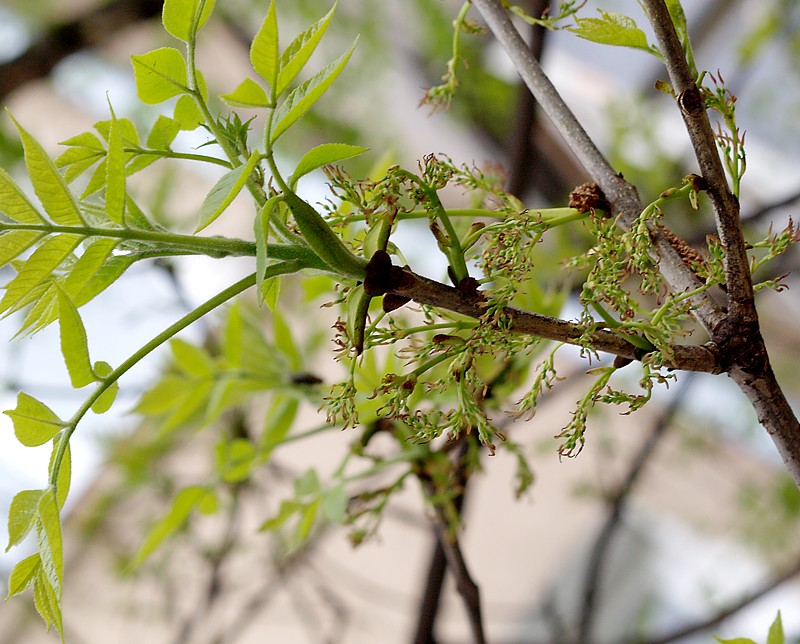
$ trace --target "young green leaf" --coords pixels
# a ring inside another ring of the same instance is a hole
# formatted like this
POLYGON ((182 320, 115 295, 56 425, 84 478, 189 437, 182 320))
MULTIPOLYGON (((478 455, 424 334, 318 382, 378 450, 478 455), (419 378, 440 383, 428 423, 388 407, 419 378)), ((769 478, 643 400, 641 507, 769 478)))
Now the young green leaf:
POLYGON ((44 569, 44 562, 42 561, 35 575, 33 589, 35 607, 45 623, 47 630, 53 625, 61 636, 62 644, 64 643, 63 630, 60 595, 56 591, 49 582, 44 569))
POLYGON ((203 115, 192 96, 184 95, 178 98, 174 108, 173 117, 180 125, 181 130, 186 131, 191 131, 197 129, 204 121, 203 115))
POLYGON ((338 4, 337 0, 325 16, 295 38, 280 56, 278 64, 279 70, 275 91, 277 96, 281 95, 305 65, 319 44, 336 10, 338 4))
POLYGON ((246 184, 257 164, 261 161, 262 157, 258 151, 254 151, 245 164, 241 165, 225 174, 216 184, 209 193, 201 206, 200 215, 200 223, 194 232, 198 232, 208 226, 220 216, 228 207, 246 184))
POLYGON ((349 504, 350 498, 344 484, 339 484, 325 493, 322 498, 322 510, 325 518, 335 524, 341 525, 344 524, 347 518, 347 509, 349 504))
POLYGON ((126 196, 126 189, 125 154, 123 144, 123 139, 120 126, 115 114, 109 103, 112 117, 108 137, 108 150, 106 160, 105 202, 106 213, 111 221, 120 224, 124 223, 126 196))
POLYGON ((65 361, 72 385, 76 390, 96 381, 96 377, 93 372, 89 355, 88 342, 86 332, 76 306, 60 287, 57 287, 58 299, 61 350, 65 361))
POLYGON ((198 378, 208 378, 212 376, 215 369, 213 360, 209 354, 201 348, 185 341, 179 338, 175 338, 170 341, 171 348, 178 367, 185 373, 190 376, 198 378))
POLYGON ((27 197, 21 189, 5 170, 0 167, 0 212, 15 221, 20 223, 35 224, 42 223, 44 219, 37 209, 30 202, 27 197))
POLYGON ((294 493, 296 497, 319 495, 322 488, 318 475, 315 469, 312 468, 308 470, 294 481, 294 493))
POLYGON ((656 48, 648 44, 645 33, 638 27, 633 19, 622 14, 598 10, 602 18, 576 18, 577 26, 568 29, 580 37, 590 41, 603 44, 628 47, 643 50, 660 58, 660 54, 656 48))
POLYGON ((183 42, 188 42, 192 40, 209 18, 214 8, 215 0, 165 0, 162 13, 162 23, 167 32, 183 42), (201 10, 196 26, 196 30, 193 34, 192 30, 197 12, 201 10))
POLYGON ((210 492, 206 487, 196 485, 184 488, 175 497, 169 512, 150 530, 139 550, 130 563, 130 568, 135 569, 149 557, 165 540, 184 526, 191 514, 203 501, 210 492))
POLYGON ((272 88, 272 102, 279 96, 275 90, 278 72, 279 49, 278 30, 275 1, 272 0, 265 18, 254 38, 250 50, 250 59, 254 69, 272 88))
POLYGON ((323 166, 359 155, 368 150, 368 148, 346 144, 336 143, 328 143, 319 145, 306 152, 298 163, 292 176, 290 181, 290 185, 294 190, 299 179, 303 176, 323 166))
POLYGON ((41 238, 42 234, 37 231, 21 230, 12 230, 0 234, 0 267, 4 266, 36 243, 41 238))
MULTIPOLYGON (((56 479, 56 498, 58 509, 62 509, 70 490, 72 472, 71 451, 70 446, 68 443, 64 450, 62 458, 58 466, 59 467, 56 479)), ((66 440, 66 434, 59 434, 54 438, 48 470, 48 476, 52 477, 53 468, 55 467, 57 455, 60 449, 60 444, 62 440, 66 440)))
POLYGON ((245 78, 237 87, 233 92, 219 96, 229 105, 233 107, 256 108, 263 108, 272 106, 269 98, 265 90, 257 83, 249 78, 245 78))
POLYGON ((63 547, 60 515, 54 488, 51 487, 44 491, 37 505, 37 535, 43 570, 50 585, 55 592, 56 597, 60 600, 63 583, 63 547))
POLYGON ((254 229, 256 245, 256 269, 257 281, 256 286, 259 302, 263 302, 262 289, 266 269, 268 261, 268 247, 269 225, 271 214, 281 197, 273 196, 266 203, 257 213, 254 219, 254 229))
POLYGON ((182 55, 176 48, 164 47, 139 55, 132 56, 132 60, 138 96, 145 104, 157 104, 179 95, 189 93, 186 69, 186 64, 182 55))
POLYGON ((259 448, 259 457, 262 462, 266 462, 274 448, 283 442, 290 430, 298 412, 299 404, 297 398, 285 396, 275 397, 265 418, 265 425, 261 436, 259 448))
POLYGON ((6 600, 26 590, 32 583, 41 569, 41 557, 39 553, 35 553, 17 563, 10 575, 8 582, 8 592, 6 600))
POLYGON ((302 510, 301 513, 300 519, 296 527, 295 536, 299 543, 307 539, 315 522, 321 502, 320 498, 318 496, 302 510))
POLYGON ((10 506, 8 520, 8 526, 9 542, 5 552, 7 552, 13 547, 20 544, 29 533, 35 523, 37 506, 44 490, 39 489, 37 490, 24 490, 16 494, 13 499, 10 506))
MULTIPOLYGON (((119 383, 115 381, 99 396, 90 409, 97 414, 102 414, 109 410, 115 400, 117 394, 119 389, 119 383)), ((113 370, 109 364, 103 361, 97 361, 94 365, 94 371, 96 376, 100 379, 107 378, 113 370)))
POLYGON ((302 357, 298 345, 293 336, 290 325, 283 314, 278 310, 273 311, 273 329, 275 345, 288 360, 288 365, 291 370, 295 372, 299 371, 302 367, 302 357))
POLYGON ((60 420, 58 416, 44 404, 24 392, 19 392, 15 409, 2 412, 12 419, 16 437, 25 446, 34 447, 44 444, 50 440, 68 424, 60 420))
POLYGON ((35 192, 46 212, 56 224, 79 226, 85 224, 77 203, 66 183, 53 162, 38 142, 11 116, 18 130, 23 146, 28 173, 35 192))
POLYGON ((314 103, 325 93, 345 67, 351 56, 357 43, 357 39, 350 48, 339 58, 325 67, 319 72, 293 90, 275 113, 275 124, 271 133, 271 142, 275 142, 281 134, 285 131, 307 112, 314 103))
POLYGON ((260 531, 275 531, 281 527, 284 523, 296 513, 302 510, 305 506, 301 502, 291 500, 282 501, 277 515, 265 521, 259 528, 260 531))
POLYGON ((781 613, 778 611, 776 618, 770 627, 767 639, 767 644, 785 644, 785 636, 782 623, 781 613))
POLYGON ((221 479, 228 483, 236 483, 241 482, 249 478, 252 470, 256 455, 256 451, 252 442, 246 439, 239 438, 232 440, 224 440, 216 445, 216 469, 221 479))
POLYGON ((147 147, 159 150, 168 150, 182 127, 176 120, 162 114, 158 117, 149 134, 147 140, 147 147))
POLYGON ((81 236, 69 234, 62 234, 53 236, 41 243, 22 266, 17 274, 6 286, 6 291, 0 303, 0 312, 14 310, 23 304, 22 299, 45 280, 72 252, 81 240, 81 236))

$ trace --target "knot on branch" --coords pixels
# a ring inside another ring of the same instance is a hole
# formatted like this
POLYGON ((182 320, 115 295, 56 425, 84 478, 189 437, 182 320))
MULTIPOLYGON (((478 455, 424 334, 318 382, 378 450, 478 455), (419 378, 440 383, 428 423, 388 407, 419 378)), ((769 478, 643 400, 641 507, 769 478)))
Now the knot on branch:
POLYGON ((713 339, 717 347, 717 354, 721 368, 728 373, 734 366, 749 374, 756 374, 762 372, 767 365, 768 359, 757 321, 736 321, 726 318, 714 329, 713 339))
POLYGON ((683 91, 679 94, 677 99, 678 105, 681 111, 688 116, 696 116, 701 113, 704 108, 704 103, 700 92, 697 87, 692 87, 683 91))
POLYGON ((597 184, 593 183, 586 183, 578 186, 570 192, 568 205, 582 213, 599 210, 609 214, 611 210, 611 206, 604 194, 597 184))
POLYGON ((384 295, 383 308, 386 313, 390 312, 409 302, 410 298, 388 292, 396 289, 410 286, 413 280, 401 267, 393 265, 389 254, 384 250, 377 250, 365 267, 364 292, 368 295, 375 297, 384 295))

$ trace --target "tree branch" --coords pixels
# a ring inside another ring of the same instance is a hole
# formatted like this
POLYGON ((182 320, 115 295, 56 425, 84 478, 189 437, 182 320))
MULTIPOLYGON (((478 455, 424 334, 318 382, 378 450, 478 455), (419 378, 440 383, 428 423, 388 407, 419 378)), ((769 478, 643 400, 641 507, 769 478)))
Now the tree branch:
MULTIPOLYGON (((544 72, 510 19, 507 11, 498 0, 471 0, 508 54, 521 77, 565 141, 592 178, 601 188, 619 219, 620 224, 627 227, 643 211, 643 206, 634 187, 616 172, 596 146, 544 72)), ((653 231, 654 253, 657 257, 659 268, 674 294, 697 289, 702 284, 687 265, 683 261, 669 242, 658 231, 653 231)), ((706 297, 697 297, 692 302, 695 315, 709 333, 724 319, 724 314, 714 302, 706 297)))
POLYGON ((718 153, 716 141, 701 94, 689 66, 681 43, 678 37, 664 0, 644 0, 643 5, 656 35, 682 116, 698 162, 701 173, 707 184, 707 190, 715 216, 718 234, 726 253, 726 274, 729 320, 752 322, 757 319, 753 299, 753 290, 745 244, 739 217, 739 202, 729 189, 725 171, 718 153))
MULTIPOLYGON (((393 294, 412 299, 421 304, 439 307, 477 319, 485 315, 485 301, 478 293, 468 293, 419 275, 406 268, 403 272, 403 284, 391 290, 393 294)), ((582 344, 586 329, 579 324, 507 306, 503 311, 510 321, 512 331, 577 345, 582 344)), ((673 353, 672 359, 666 366, 670 368, 719 374, 721 370, 712 347, 702 346, 676 345, 672 347, 673 353)), ((632 360, 641 360, 643 352, 621 336, 604 328, 590 334, 588 343, 591 350, 609 353, 632 360)))
POLYGON ((669 404, 653 424, 650 434, 635 457, 627 474, 611 500, 608 514, 605 522, 598 534, 590 555, 584 585, 583 600, 578 631, 578 643, 591 642, 592 626, 595 615, 596 600, 601 586, 608 551, 622 519, 629 499, 634 487, 667 430, 671 425, 675 415, 682 405, 694 375, 689 373, 682 383, 681 388, 674 394, 669 404))
POLYGON ((658 637, 645 639, 651 644, 667 644, 707 630, 718 625, 728 618, 745 608, 787 581, 800 574, 800 559, 795 564, 783 573, 772 579, 768 580, 760 587, 724 608, 710 618, 701 621, 681 628, 658 637))

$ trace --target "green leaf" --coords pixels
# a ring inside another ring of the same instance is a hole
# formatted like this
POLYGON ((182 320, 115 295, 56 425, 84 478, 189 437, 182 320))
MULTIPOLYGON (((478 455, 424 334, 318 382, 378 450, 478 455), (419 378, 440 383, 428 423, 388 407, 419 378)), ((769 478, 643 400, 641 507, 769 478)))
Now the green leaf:
POLYGON ((207 378, 211 377, 215 370, 214 362, 210 355, 203 349, 179 338, 175 338, 170 341, 171 350, 178 366, 185 374, 198 378, 207 378))
POLYGON ((184 488, 175 497, 169 512, 149 531, 142 545, 130 564, 130 568, 134 569, 140 565, 168 538, 179 530, 183 528, 192 513, 203 501, 210 492, 205 487, 196 485, 184 488))
POLYGON ((37 242, 41 235, 38 231, 20 230, 10 230, 0 235, 0 267, 4 266, 9 262, 14 259, 37 242))
POLYGON ((33 582, 41 568, 41 557, 39 553, 36 553, 18 562, 11 573, 8 582, 8 592, 6 600, 26 590, 33 582))
POLYGON ((81 388, 96 381, 92 368, 89 353, 87 335, 76 306, 60 287, 57 287, 58 299, 61 350, 65 361, 72 385, 76 389, 81 388))
POLYGON ((568 29, 580 37, 593 42, 610 45, 629 47, 642 50, 660 57, 658 50, 648 44, 645 33, 639 29, 633 19, 622 14, 597 9, 602 18, 576 18, 577 26, 568 29))
POLYGON ((271 86, 273 101, 278 95, 275 90, 278 72, 279 49, 278 30, 275 1, 272 0, 265 18, 254 38, 250 50, 250 59, 254 70, 271 86))
POLYGON ((152 149, 165 150, 169 149, 171 144, 181 129, 181 124, 174 119, 160 114, 147 137, 147 146, 152 149))
POLYGON ((176 402, 178 402, 171 414, 166 418, 161 427, 162 433, 167 433, 180 426, 189 420, 203 408, 208 405, 208 400, 214 384, 210 379, 201 381, 195 381, 186 389, 182 398, 176 402))
POLYGON ((175 105, 173 117, 180 125, 181 130, 186 131, 192 131, 199 127, 204 121, 203 115, 192 96, 184 95, 179 97, 175 105))
POLYGON ((767 644, 785 644, 785 638, 780 611, 778 611, 776 618, 770 627, 767 640, 767 644))
POLYGON ((216 447, 216 469, 222 480, 228 483, 237 483, 248 479, 251 474, 256 455, 255 447, 251 441, 241 438, 231 440, 223 439, 216 447))
POLYGON ((261 154, 255 150, 250 156, 246 164, 241 165, 225 174, 215 185, 205 198, 200 211, 200 223, 194 232, 198 232, 208 226, 220 216, 228 207, 246 184, 256 166, 261 160, 261 154))
POLYGON ((17 405, 15 409, 2 412, 11 417, 17 439, 25 446, 33 447, 41 445, 52 439, 62 429, 68 424, 61 421, 55 413, 38 400, 23 392, 19 392, 17 399, 17 405))
POLYGON ((215 0, 165 0, 162 15, 162 24, 168 33, 185 42, 192 40, 209 18, 214 8, 215 0), (196 32, 192 31, 196 15, 203 4, 202 9, 196 27, 196 32))
POLYGON ((31 204, 26 195, 6 171, 0 168, 0 213, 17 222, 21 223, 36 224, 41 223, 45 220, 35 207, 31 204))
POLYGON ((14 496, 10 506, 8 520, 8 526, 9 542, 6 549, 6 553, 13 547, 20 544, 29 533, 35 524, 36 512, 40 498, 45 490, 37 489, 39 490, 25 490, 18 493, 14 496))
POLYGON ((94 127, 108 143, 110 139, 112 126, 116 120, 116 126, 119 130, 123 142, 132 146, 139 146, 139 135, 135 125, 129 118, 121 118, 117 119, 114 115, 112 110, 112 119, 101 120, 95 123, 94 127))
POLYGON ((314 103, 323 95, 336 79, 348 62, 357 44, 357 39, 345 54, 325 67, 319 72, 293 90, 275 113, 275 124, 271 133, 271 142, 275 142, 281 134, 285 131, 307 112, 314 103))
POLYGON ((6 291, 0 303, 0 312, 14 309, 26 295, 43 282, 72 252, 81 240, 80 235, 64 234, 51 237, 40 244, 19 270, 18 274, 6 285, 6 291))
POLYGON ((343 483, 339 484, 325 493, 322 499, 322 510, 325 517, 334 524, 343 525, 347 518, 347 510, 349 503, 350 497, 343 483))
POLYGON ((359 155, 368 150, 368 148, 346 144, 336 143, 328 143, 319 145, 306 152, 298 163, 290 181, 290 186, 294 188, 301 177, 323 166, 359 155))
POLYGON ((723 639, 716 637, 714 639, 719 642, 723 644, 759 644, 752 639, 746 638, 741 638, 723 639))
POLYGON ((280 56, 278 65, 279 69, 275 91, 277 96, 281 95, 303 68, 319 44, 336 10, 338 4, 337 0, 325 16, 295 38, 280 56))
POLYGON ((105 201, 107 215, 111 221, 120 224, 124 223, 125 203, 126 205, 125 155, 121 130, 115 114, 109 103, 112 117, 109 132, 106 163, 105 201))
POLYGON ((296 497, 309 496, 317 495, 321 490, 321 484, 317 473, 315 469, 312 468, 308 470, 294 481, 294 493, 296 497))
POLYGON ((319 498, 316 498, 303 509, 295 533, 297 540, 301 542, 307 539, 313 527, 321 502, 319 498))
MULTIPOLYGON (((92 411, 97 414, 102 414, 109 410, 116 398, 119 388, 119 382, 115 381, 98 397, 91 407, 92 411)), ((103 361, 97 361, 94 366, 94 372, 99 379, 107 378, 113 370, 109 364, 103 361)))
POLYGON ((44 491, 38 503, 37 510, 37 534, 43 571, 50 585, 55 592, 56 598, 60 600, 63 583, 63 551, 61 523, 55 490, 51 487, 44 491))
POLYGON ((81 200, 85 200, 90 196, 100 192, 104 187, 107 176, 107 172, 106 168, 107 164, 107 159, 103 158, 95 169, 81 196, 81 200))
POLYGON ((259 528, 260 531, 274 531, 280 528, 290 518, 296 513, 306 507, 301 502, 291 500, 282 501, 277 515, 265 521, 259 528))
POLYGON ((219 96, 229 105, 233 107, 257 108, 270 107, 271 103, 266 91, 257 83, 249 78, 245 78, 237 87, 233 92, 219 96))
POLYGON ((267 462, 274 448, 281 444, 289 433, 298 411, 299 403, 296 398, 280 396, 274 399, 266 416, 266 421, 261 436, 259 450, 259 457, 262 462, 267 462))
POLYGON ((131 56, 133 64, 138 96, 145 104, 157 104, 179 95, 189 93, 186 71, 186 64, 182 55, 177 49, 169 47, 163 47, 138 56, 131 56))
MULTIPOLYGON (((23 145, 25 160, 31 182, 35 192, 46 212, 56 224, 80 226, 85 224, 77 203, 66 183, 53 162, 38 142, 11 116, 19 132, 23 145)), ((22 205, 17 200, 17 209, 22 205)), ((28 217, 33 217, 33 213, 28 213, 28 217)))
POLYGON ((48 630, 53 625, 61 636, 62 644, 64 643, 60 595, 51 585, 48 580, 42 562, 36 573, 34 580, 34 603, 48 630))
MULTIPOLYGON (((63 507, 70 490, 72 473, 71 450, 70 445, 67 444, 58 470, 56 488, 56 499, 59 510, 63 507)), ((54 440, 48 470, 48 475, 52 477, 52 472, 55 465, 55 459, 59 449, 61 440, 66 440, 65 434, 58 434, 54 440)))
POLYGON ((298 346, 292 334, 291 329, 284 315, 276 309, 273 314, 273 325, 274 341, 276 346, 288 359, 290 369, 294 371, 300 370, 302 366, 302 357, 298 346))

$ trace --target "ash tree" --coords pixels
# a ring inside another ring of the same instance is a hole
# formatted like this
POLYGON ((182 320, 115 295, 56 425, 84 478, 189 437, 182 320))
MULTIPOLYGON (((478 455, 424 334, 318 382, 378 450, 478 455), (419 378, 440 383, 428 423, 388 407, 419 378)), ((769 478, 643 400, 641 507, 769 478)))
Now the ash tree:
MULTIPOLYGON (((35 534, 38 551, 17 564, 9 580, 9 597, 30 589, 42 620, 63 635, 62 592, 65 585, 61 511, 70 489, 70 441, 87 415, 108 412, 127 372, 167 343, 173 364, 142 397, 137 407, 164 435, 188 427, 213 427, 265 395, 269 411, 257 430, 221 433, 215 445, 215 467, 205 478, 176 492, 168 511, 143 538, 130 566, 140 566, 196 514, 218 514, 283 444, 334 431, 351 447, 331 476, 309 468, 294 480, 294 492, 261 526, 300 547, 322 525, 345 525, 355 545, 374 535, 394 494, 416 478, 430 507, 441 554, 455 578, 476 641, 485 641, 478 586, 470 574, 459 541, 461 503, 469 476, 502 449, 518 461, 515 494, 522 495, 534 481, 514 419, 531 418, 545 393, 558 386, 557 353, 569 344, 579 348, 592 379, 552 445, 565 458, 591 448, 590 411, 605 404, 633 414, 684 371, 731 377, 752 406, 794 481, 800 484, 800 426, 771 368, 755 305, 756 292, 786 286, 777 273, 755 282, 800 236, 793 222, 761 239, 745 239, 738 205, 746 165, 745 138, 722 74, 697 68, 679 0, 642 0, 643 15, 656 37, 652 43, 633 18, 564 1, 555 11, 532 11, 498 0, 466 1, 453 20, 452 54, 441 82, 422 98, 435 109, 459 104, 468 40, 495 38, 541 109, 591 178, 552 208, 523 202, 497 173, 432 153, 410 168, 396 164, 383 151, 331 140, 306 149, 287 172, 282 165, 295 151, 286 143, 296 125, 315 115, 316 103, 336 83, 348 84, 348 61, 359 52, 357 37, 326 65, 309 62, 336 16, 336 4, 317 22, 286 39, 276 2, 271 2, 249 49, 252 74, 213 97, 196 58, 214 0, 165 0, 161 21, 175 43, 131 58, 138 96, 145 105, 168 105, 143 133, 109 102, 107 118, 64 140, 61 155, 50 158, 22 114, 13 114, 35 200, 6 170, 0 170, 0 261, 14 269, 0 300, 0 314, 19 313, 24 337, 55 323, 71 386, 88 392, 71 417, 60 417, 44 401, 20 391, 9 416, 20 444, 52 447, 46 488, 20 491, 13 499, 9 519, 10 548, 35 534), (562 99, 511 18, 544 30, 563 30, 603 46, 628 48, 631 56, 656 56, 665 73, 656 87, 673 98, 697 160, 678 183, 640 191, 610 163, 562 99), (249 258, 252 271, 176 321, 115 366, 94 355, 79 309, 115 284, 135 263, 194 255, 249 258), (193 232, 180 232, 149 213, 130 178, 166 163, 211 164, 225 171, 201 204, 193 232), (311 339, 320 329, 293 329, 289 302, 300 295, 339 312, 333 330, 324 329, 340 366, 339 381, 326 384, 313 368, 311 339), (577 283, 578 318, 561 318, 568 293, 547 291, 536 276, 549 239, 568 229, 583 237, 560 264, 577 283), (423 276, 394 237, 397 230, 421 220, 447 268, 440 280, 423 276), (249 199, 253 233, 250 239, 199 234, 227 213, 235 199, 249 199), (713 217, 715 230, 703 240, 686 240, 671 230, 670 209, 713 217), (192 344, 178 335, 193 323, 215 313, 222 319, 216 346, 192 344), (320 204, 302 197, 302 178, 322 168, 332 196, 320 204), (199 130, 222 152, 181 151, 173 144, 180 133, 199 130), (295 427, 302 402, 319 408, 323 424, 311 430, 295 427), (451 207, 446 196, 452 187, 469 196, 469 207, 451 207), (358 176, 346 171, 356 157, 368 157, 372 169, 358 176), (615 374, 638 369, 636 385, 628 389, 615 374), (377 436, 392 442, 390 455, 372 449, 377 436), (267 332, 250 306, 254 301, 269 320, 267 332), (237 110, 256 110, 261 118, 249 119, 237 110), (381 486, 368 486, 375 474, 385 475, 381 486)), ((588 592, 578 638, 590 638, 592 594, 588 592)))

